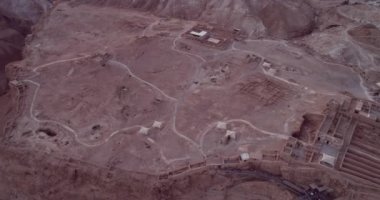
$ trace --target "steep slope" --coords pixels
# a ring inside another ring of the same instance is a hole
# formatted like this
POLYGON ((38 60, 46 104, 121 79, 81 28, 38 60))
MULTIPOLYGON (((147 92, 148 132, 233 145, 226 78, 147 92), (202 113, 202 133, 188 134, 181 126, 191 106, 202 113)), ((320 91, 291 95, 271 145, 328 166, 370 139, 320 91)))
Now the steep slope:
POLYGON ((272 36, 279 38, 292 38, 302 36, 308 34, 313 31, 315 14, 312 7, 302 1, 273 1, 262 10, 261 10, 259 15, 267 29, 267 32, 272 36))
POLYGON ((7 17, 11 19, 16 19, 29 22, 36 23, 42 14, 48 11, 48 10, 51 6, 51 1, 47 0, 32 0, 34 1, 26 0, 4 0, 0 1, 0 11, 2 15, 7 17))
POLYGON ((9 27, 5 20, 0 18, 0 95, 4 93, 6 89, 7 85, 4 68, 6 64, 12 61, 21 59, 22 58, 21 54, 23 43, 23 36, 17 31, 9 27))
POLYGON ((242 28, 249 32, 257 30, 264 24, 266 31, 270 36, 274 36, 278 38, 285 39, 302 36, 311 32, 313 28, 315 15, 312 7, 306 1, 298 0, 270 0, 266 1, 254 0, 197 0, 195 1, 183 0, 96 0, 76 0, 71 5, 90 4, 100 6, 110 6, 122 8, 132 8, 152 12, 157 15, 175 17, 185 19, 204 21, 226 27, 235 27, 242 28))
POLYGON ((30 27, 35 23, 36 23, 43 13, 47 12, 52 3, 47 0, 30 1, 26 0, 2 0, 0 3, 0 96, 6 92, 7 84, 5 73, 5 66, 10 62, 22 59, 22 50, 24 43, 24 38, 30 31, 30 27))

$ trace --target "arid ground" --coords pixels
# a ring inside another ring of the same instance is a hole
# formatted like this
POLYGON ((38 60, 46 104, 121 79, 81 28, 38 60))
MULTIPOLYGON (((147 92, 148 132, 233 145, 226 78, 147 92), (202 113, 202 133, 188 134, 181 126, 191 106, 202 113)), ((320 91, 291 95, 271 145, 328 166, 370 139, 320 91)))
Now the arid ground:
POLYGON ((281 152, 288 140, 298 131, 307 114, 324 115, 327 104, 332 100, 342 102, 353 97, 380 103, 380 7, 367 2, 351 3, 344 1, 266 1, 188 1, 131 1, 98 1, 75 0, 53 2, 50 9, 35 23, 26 39, 22 60, 7 65, 6 74, 9 81, 6 93, 0 97, 0 199, 239 199, 295 199, 297 195, 270 181, 251 178, 231 177, 210 166, 223 166, 226 162, 247 152, 253 160, 255 167, 303 185, 318 181, 332 188, 334 199, 380 199, 380 192, 332 169, 321 166, 266 159, 267 152, 281 152), (203 170, 188 171, 163 181, 158 177, 194 163, 206 163, 203 170), (205 29, 211 36, 220 40, 221 44, 214 44, 192 36, 189 31, 205 29), (234 138, 224 141, 227 133, 234 133, 234 138))

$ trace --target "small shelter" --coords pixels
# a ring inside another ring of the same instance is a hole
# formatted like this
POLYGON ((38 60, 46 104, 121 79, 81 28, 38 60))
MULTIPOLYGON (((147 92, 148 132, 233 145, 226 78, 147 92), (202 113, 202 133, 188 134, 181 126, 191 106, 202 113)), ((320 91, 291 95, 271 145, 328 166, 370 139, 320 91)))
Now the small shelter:
POLYGON ((362 101, 358 101, 356 104, 355 108, 355 112, 360 112, 362 109, 364 105, 364 102, 362 101))
POLYGON ((225 136, 226 138, 236 140, 236 132, 235 131, 227 130, 225 136))
POLYGON ((221 40, 214 38, 211 38, 207 39, 207 41, 216 45, 220 43, 221 41, 221 40))
POLYGON ((154 121, 152 125, 152 128, 161 129, 163 128, 163 122, 158 121, 154 121))
POLYGON ((227 130, 225 136, 221 139, 221 143, 225 145, 226 145, 232 140, 236 140, 236 133, 235 131, 227 130))
POLYGON ((268 68, 272 66, 272 64, 268 62, 264 61, 263 63, 263 67, 268 67, 268 68))
POLYGON ((140 134, 144 135, 148 135, 149 133, 149 128, 145 127, 141 127, 139 131, 137 132, 140 134))
POLYGON ((240 155, 240 159, 243 161, 247 161, 251 158, 250 157, 249 153, 243 153, 240 155))
POLYGON ((207 31, 203 31, 203 30, 199 32, 195 31, 191 31, 190 34, 194 36, 199 38, 203 38, 207 36, 208 32, 207 31))
POLYGON ((219 129, 226 130, 227 128, 227 123, 223 122, 220 121, 219 123, 218 121, 216 127, 219 129))
POLYGON ((326 165, 330 167, 334 167, 336 162, 336 159, 338 159, 334 156, 324 153, 323 153, 322 157, 320 161, 320 163, 326 165))

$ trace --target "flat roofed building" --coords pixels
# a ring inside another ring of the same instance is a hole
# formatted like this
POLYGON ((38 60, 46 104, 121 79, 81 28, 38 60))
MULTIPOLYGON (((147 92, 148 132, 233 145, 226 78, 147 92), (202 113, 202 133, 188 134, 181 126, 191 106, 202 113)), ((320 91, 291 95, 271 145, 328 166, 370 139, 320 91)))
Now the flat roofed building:
POLYGON ((163 128, 163 122, 158 121, 154 121, 152 125, 153 128, 159 129, 163 128))
POLYGON ((249 153, 243 153, 240 155, 240 159, 243 161, 246 161, 250 159, 250 157, 249 153))
POLYGON ((225 137, 228 138, 235 140, 236 138, 236 132, 235 131, 227 130, 226 133, 225 137))
POLYGON ((356 103, 355 110, 356 111, 358 112, 362 110, 364 103, 362 101, 359 101, 356 103))
POLYGON ((210 38, 206 40, 209 42, 214 44, 218 44, 222 41, 221 40, 214 38, 210 38))
POLYGON ((263 66, 266 67, 271 67, 273 65, 270 63, 265 61, 264 63, 263 61, 263 66))
POLYGON ((329 155, 325 153, 322 156, 321 161, 320 159, 320 163, 331 167, 335 167, 336 160, 337 158, 335 156, 329 155))
POLYGON ((198 37, 205 37, 207 35, 207 31, 201 31, 199 32, 195 31, 191 31, 190 34, 195 36, 198 37))
POLYGON ((227 130, 227 123, 223 122, 217 122, 216 128, 217 127, 219 129, 225 130, 226 128, 227 130))
POLYGON ((137 132, 140 134, 144 135, 148 135, 149 131, 149 128, 145 127, 141 127, 139 131, 137 132))

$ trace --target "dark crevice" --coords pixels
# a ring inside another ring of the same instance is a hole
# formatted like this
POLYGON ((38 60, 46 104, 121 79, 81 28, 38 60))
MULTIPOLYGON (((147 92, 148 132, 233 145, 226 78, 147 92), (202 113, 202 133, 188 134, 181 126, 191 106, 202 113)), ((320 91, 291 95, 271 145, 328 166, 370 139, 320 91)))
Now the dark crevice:
POLYGON ((41 129, 43 128, 39 129, 38 128, 37 133, 43 133, 50 137, 58 136, 57 135, 57 133, 49 129, 41 129))
POLYGON ((25 37, 29 34, 32 23, 11 18, 4 16, 0 12, 0 96, 6 93, 8 89, 8 81, 6 77, 5 70, 5 66, 11 62, 17 61, 22 59, 22 52, 25 42, 25 37))

